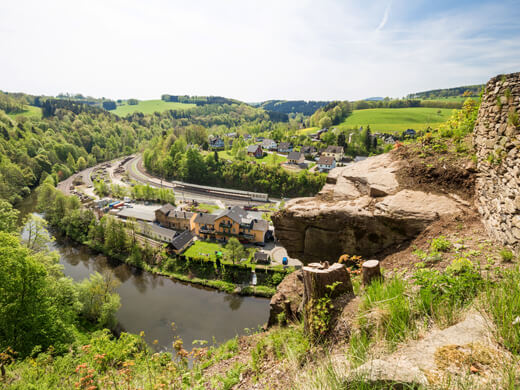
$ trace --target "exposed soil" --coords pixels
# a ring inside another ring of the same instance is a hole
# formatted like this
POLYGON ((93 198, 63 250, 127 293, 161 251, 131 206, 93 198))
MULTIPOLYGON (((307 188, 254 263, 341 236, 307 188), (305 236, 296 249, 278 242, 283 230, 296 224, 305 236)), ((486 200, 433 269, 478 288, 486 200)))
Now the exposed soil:
POLYGON ((467 200, 473 198, 475 190, 476 169, 474 164, 469 156, 460 156, 455 153, 449 152, 444 153, 440 152, 436 153, 426 152, 421 144, 414 144, 401 147, 392 152, 396 158, 407 162, 407 164, 397 172, 397 179, 401 187, 428 192, 440 194, 454 193, 467 200))

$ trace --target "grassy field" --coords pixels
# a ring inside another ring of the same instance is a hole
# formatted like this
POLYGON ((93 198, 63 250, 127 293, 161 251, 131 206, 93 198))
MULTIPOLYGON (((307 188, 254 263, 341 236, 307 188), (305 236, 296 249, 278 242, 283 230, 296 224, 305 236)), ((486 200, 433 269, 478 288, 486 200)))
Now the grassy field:
POLYGON ((195 243, 183 253, 186 257, 195 258, 205 257, 208 255, 207 257, 213 260, 216 260, 215 253, 217 251, 221 251, 224 256, 227 252, 227 250, 219 244, 215 243, 198 240, 194 242, 195 243))
POLYGON ((167 102, 160 100, 145 100, 140 102, 136 105, 128 105, 125 101, 122 105, 118 105, 116 109, 110 112, 120 116, 125 116, 134 112, 141 112, 145 114, 151 114, 155 112, 161 112, 172 109, 186 109, 195 107, 195 104, 189 104, 173 102, 167 102))
MULTIPOLYGON (((247 160, 256 162, 259 164, 264 163, 268 165, 279 165, 287 160, 287 157, 274 154, 266 154, 261 158, 256 158, 248 156, 246 158, 247 160)), ((234 161, 235 157, 230 154, 229 151, 218 151, 219 159, 229 160, 234 161)))
POLYGON ((14 118, 18 116, 22 116, 31 117, 41 118, 42 116, 42 112, 40 107, 38 107, 26 105, 24 111, 20 113, 10 114, 8 114, 9 117, 14 118))
POLYGON ((388 108, 374 109, 356 110, 343 122, 336 127, 340 129, 348 129, 361 126, 365 127, 369 124, 372 132, 380 131, 389 132, 401 132, 409 128, 419 130, 427 128, 428 126, 435 127, 436 124, 444 122, 449 118, 453 110, 451 109, 443 109, 418 107, 416 108, 388 108))
POLYGON ((301 129, 297 131, 297 134, 302 135, 307 135, 318 131, 318 127, 311 127, 307 128, 301 129))

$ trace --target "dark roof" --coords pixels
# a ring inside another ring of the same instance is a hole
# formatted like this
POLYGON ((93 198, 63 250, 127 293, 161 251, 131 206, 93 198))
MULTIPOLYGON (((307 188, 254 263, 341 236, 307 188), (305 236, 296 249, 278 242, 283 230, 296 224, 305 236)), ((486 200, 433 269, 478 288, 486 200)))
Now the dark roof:
POLYGON ((329 153, 343 153, 344 151, 343 147, 339 146, 331 145, 327 147, 326 152, 329 153))
POLYGON ((316 148, 312 146, 304 146, 301 148, 301 152, 306 153, 311 153, 316 152, 316 148))
POLYGON ((303 153, 294 151, 288 154, 288 159, 291 160, 299 160, 303 155, 303 153))
POLYGON ((213 224, 215 221, 217 217, 217 216, 213 214, 203 213, 198 213, 194 221, 195 222, 199 224, 213 224))
POLYGON ((257 148, 261 148, 261 146, 259 145, 249 145, 247 148, 247 152, 250 153, 254 153, 259 149, 257 148))
POLYGON ((164 214, 164 215, 168 215, 169 212, 175 210, 175 208, 172 204, 168 203, 164 205, 159 209, 156 211, 158 211, 164 214))
POLYGON ((234 206, 232 207, 227 209, 222 212, 218 215, 216 216, 215 220, 223 217, 226 216, 238 223, 241 223, 243 218, 247 216, 247 212, 242 208, 238 206, 234 206))
POLYGON ((335 160, 334 157, 328 156, 321 156, 318 162, 318 164, 323 165, 332 165, 335 160))
POLYGON ((178 250, 182 248, 194 238, 193 234, 190 231, 186 230, 179 234, 172 240, 171 244, 174 249, 178 250))
POLYGON ((287 142, 280 142, 278 145, 278 149, 286 149, 291 148, 293 147, 291 143, 287 142))

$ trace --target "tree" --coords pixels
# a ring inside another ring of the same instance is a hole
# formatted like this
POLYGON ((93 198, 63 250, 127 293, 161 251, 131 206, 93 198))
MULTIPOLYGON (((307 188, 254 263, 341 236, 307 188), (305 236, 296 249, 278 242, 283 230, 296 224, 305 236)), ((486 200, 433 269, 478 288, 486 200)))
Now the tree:
POLYGON ((115 101, 107 100, 105 101, 103 101, 102 105, 105 110, 115 110, 117 106, 115 101))
POLYGON ((42 350, 47 350, 51 345, 58 351, 65 349, 65 343, 72 341, 72 322, 76 312, 79 308, 77 297, 70 281, 61 275, 61 279, 53 279, 48 273, 44 264, 48 260, 38 261, 29 249, 21 245, 19 238, 9 233, 0 232, 0 350, 4 350, 8 347, 13 348, 22 358, 30 354, 34 347, 40 346, 42 350))
POLYGON ((90 321, 99 323, 102 326, 107 326, 113 328, 116 324, 115 314, 120 306, 120 297, 115 291, 120 284, 119 280, 115 276, 112 272, 107 272, 103 274, 96 272, 86 279, 79 285, 79 299, 83 305, 81 313, 84 317, 90 321))
POLYGON ((76 168, 77 166, 78 171, 82 171, 82 170, 86 169, 87 165, 87 163, 84 157, 82 156, 80 156, 77 161, 76 164, 76 168))
POLYGON ((214 159, 217 164, 219 163, 219 155, 217 151, 215 149, 214 154, 214 159))
POLYGON ((132 99, 128 99, 127 101, 128 105, 136 105, 140 102, 136 99, 130 98, 132 99))
POLYGON ((323 129, 324 128, 330 128, 328 127, 332 126, 332 121, 330 117, 326 116, 321 119, 320 119, 319 123, 319 127, 323 129))
POLYGON ((25 224, 23 234, 23 241, 28 248, 35 252, 38 252, 46 250, 49 243, 54 241, 54 237, 50 235, 47 229, 47 221, 35 214, 30 214, 25 224))
POLYGON ((364 144, 367 152, 369 152, 371 149, 372 143, 370 127, 368 124, 364 134, 364 144))
POLYGON ((7 232, 14 232, 17 228, 17 223, 19 214, 18 210, 14 209, 10 203, 0 198, 0 231, 7 232))
POLYGON ((340 133, 337 138, 337 144, 344 147, 346 143, 346 137, 344 133, 340 133))
POLYGON ((229 251, 229 255, 232 260, 232 261, 234 265, 236 260, 242 258, 245 254, 244 248, 243 247, 240 243, 238 239, 234 237, 231 237, 228 242, 225 248, 229 251))

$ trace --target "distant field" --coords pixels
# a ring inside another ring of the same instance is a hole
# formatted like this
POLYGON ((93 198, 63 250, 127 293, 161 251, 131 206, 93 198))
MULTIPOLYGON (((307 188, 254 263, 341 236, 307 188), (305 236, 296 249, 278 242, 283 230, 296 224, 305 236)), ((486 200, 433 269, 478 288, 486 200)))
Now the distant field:
POLYGON ((355 127, 370 125, 371 131, 400 132, 410 128, 417 130, 425 129, 429 126, 434 127, 436 124, 444 122, 449 118, 453 110, 451 109, 444 109, 419 107, 417 108, 399 108, 393 109, 389 108, 375 109, 356 110, 343 122, 335 127, 342 129, 349 129, 355 127))
MULTIPOLYGON (((262 158, 256 158, 249 156, 246 157, 247 160, 257 162, 258 164, 263 163, 270 165, 278 165, 286 161, 287 157, 279 155, 275 153, 265 154, 262 158)), ((233 161, 235 160, 235 157, 231 155, 228 151, 218 151, 219 159, 225 159, 233 161)))
POLYGON ((9 117, 14 118, 18 116, 22 116, 31 117, 41 118, 42 116, 42 112, 40 107, 30 106, 26 105, 24 111, 20 113, 10 114, 8 114, 9 117))
POLYGON ((187 109, 192 108, 196 106, 195 104, 189 104, 173 102, 166 102, 162 100, 145 100, 140 102, 136 105, 130 105, 126 104, 126 102, 121 105, 118 105, 116 109, 109 112, 114 113, 119 116, 125 116, 132 113, 136 112, 140 112, 146 114, 151 114, 155 112, 161 112, 172 109, 187 109))
POLYGON ((310 128, 306 128, 298 130, 297 133, 301 135, 307 135, 318 131, 318 128, 316 127, 308 127, 310 128))

